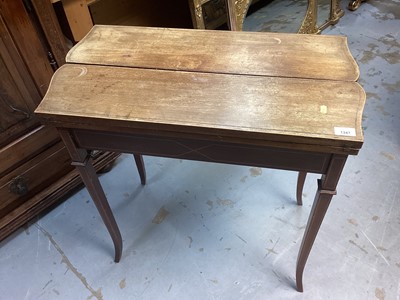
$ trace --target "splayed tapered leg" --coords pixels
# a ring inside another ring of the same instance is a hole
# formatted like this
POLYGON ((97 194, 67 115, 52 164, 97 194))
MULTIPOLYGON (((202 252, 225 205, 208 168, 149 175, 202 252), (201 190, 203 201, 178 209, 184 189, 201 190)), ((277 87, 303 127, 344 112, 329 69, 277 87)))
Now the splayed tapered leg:
POLYGON ((140 178, 142 186, 146 184, 146 173, 143 158, 143 156, 139 154, 134 154, 134 157, 138 171, 140 178))
POLYGON ((298 292, 303 292, 303 273, 307 260, 316 237, 332 198, 336 193, 336 187, 347 158, 347 155, 338 155, 336 154, 332 156, 327 172, 318 182, 318 187, 305 231, 297 259, 296 274, 296 284, 298 292))
POLYGON ((100 183, 92 163, 91 157, 84 166, 76 166, 87 189, 93 200, 100 215, 110 234, 114 244, 115 252, 115 257, 114 261, 119 262, 121 258, 122 252, 122 238, 117 224, 113 215, 110 207, 100 183))
POLYGON ((92 159, 88 151, 77 147, 73 138, 68 130, 64 129, 58 129, 60 135, 70 155, 72 160, 71 164, 75 166, 81 177, 105 225, 110 234, 114 244, 115 254, 115 262, 119 262, 122 254, 122 238, 117 224, 104 192, 92 163, 92 159))
POLYGON ((308 172, 302 172, 302 171, 298 173, 297 188, 296 195, 297 203, 300 207, 303 203, 302 202, 302 195, 305 181, 307 173, 308 172))

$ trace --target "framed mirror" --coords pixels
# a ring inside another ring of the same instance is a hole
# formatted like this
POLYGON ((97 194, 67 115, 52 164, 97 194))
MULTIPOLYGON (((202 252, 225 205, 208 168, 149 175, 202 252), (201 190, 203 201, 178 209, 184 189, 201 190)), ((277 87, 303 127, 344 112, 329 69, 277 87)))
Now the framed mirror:
MULTIPOLYGON (((215 29, 212 11, 212 7, 220 7, 217 11, 222 12, 224 3, 229 15, 224 14, 223 21, 227 20, 232 30, 246 30, 246 25, 244 25, 244 21, 250 6, 254 7, 256 11, 246 19, 246 23, 251 23, 250 26, 258 31, 281 32, 301 33, 314 34, 319 33, 330 25, 336 24, 344 13, 339 4, 339 0, 189 0, 189 4, 191 9, 194 28, 205 29, 203 28, 215 29)), ((220 19, 224 13, 219 13, 220 19)))

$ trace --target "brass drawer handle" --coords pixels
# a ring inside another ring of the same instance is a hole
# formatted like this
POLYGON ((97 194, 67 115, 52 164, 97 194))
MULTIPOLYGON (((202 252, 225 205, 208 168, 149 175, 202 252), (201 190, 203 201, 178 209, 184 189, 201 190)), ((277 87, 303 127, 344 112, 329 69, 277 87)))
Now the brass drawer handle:
POLYGON ((28 192, 27 180, 25 178, 21 176, 18 176, 11 180, 11 182, 9 188, 11 192, 20 196, 26 195, 28 192))

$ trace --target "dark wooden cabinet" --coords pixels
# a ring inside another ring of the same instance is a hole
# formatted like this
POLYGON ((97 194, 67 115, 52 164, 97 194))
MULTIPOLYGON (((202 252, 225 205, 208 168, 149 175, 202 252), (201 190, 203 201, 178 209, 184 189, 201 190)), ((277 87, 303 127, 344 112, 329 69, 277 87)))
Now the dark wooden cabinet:
MULTIPOLYGON (((0 157, 0 239, 4 238, 39 213, 56 202, 81 183, 79 177, 70 163, 69 156, 55 129, 40 125, 33 112, 45 94, 54 71, 59 65, 63 64, 65 55, 68 49, 56 19, 50 0, 2 0, 0 4, 0 157)), ((96 155, 96 168, 99 169, 110 164, 119 154, 101 152, 96 155)))

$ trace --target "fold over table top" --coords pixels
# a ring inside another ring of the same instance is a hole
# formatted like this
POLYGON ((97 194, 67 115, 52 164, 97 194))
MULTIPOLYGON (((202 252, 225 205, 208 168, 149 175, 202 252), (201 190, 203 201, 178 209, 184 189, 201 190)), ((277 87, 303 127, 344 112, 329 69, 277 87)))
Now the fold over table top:
POLYGON ((349 51, 345 37, 266 33, 113 26, 95 26, 87 36, 67 54, 67 64, 56 71, 46 95, 36 111, 43 123, 52 124, 58 127, 132 132, 162 136, 186 137, 237 142, 307 150, 321 152, 356 154, 361 147, 363 140, 361 121, 366 94, 356 81, 359 75, 359 70, 349 51))

